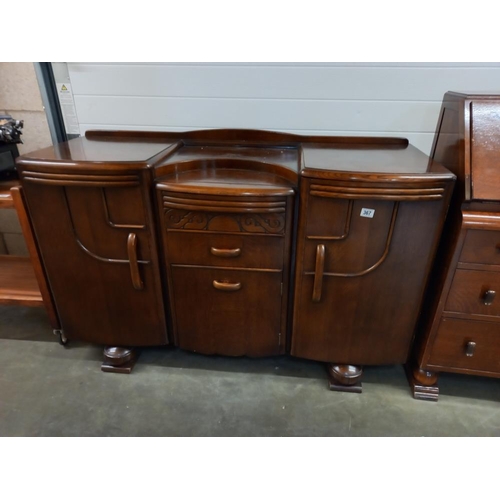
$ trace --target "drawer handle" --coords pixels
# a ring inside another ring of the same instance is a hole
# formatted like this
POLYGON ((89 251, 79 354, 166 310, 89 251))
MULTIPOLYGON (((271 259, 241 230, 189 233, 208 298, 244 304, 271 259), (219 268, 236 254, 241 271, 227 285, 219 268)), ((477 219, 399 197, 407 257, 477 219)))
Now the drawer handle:
POLYGON ((127 246, 128 256, 131 275, 132 284, 135 290, 142 290, 144 287, 140 274, 138 265, 137 250, 137 237, 135 233, 131 233, 128 235, 127 246))
POLYGON ((241 248, 227 249, 221 249, 213 247, 211 247, 210 251, 212 255, 220 257, 236 257, 240 255, 241 253, 241 248))
POLYGON ((465 352, 466 356, 471 357, 473 356, 476 348, 476 342, 473 342, 471 341, 467 343, 465 347, 465 352))
POLYGON ((213 287, 218 290, 225 291, 237 291, 241 289, 242 285, 240 282, 236 283, 232 283, 214 280, 213 283, 213 287))
POLYGON ((490 305, 492 304, 494 300, 496 295, 496 291, 492 290, 487 290, 482 297, 484 305, 490 305))
POLYGON ((312 299, 313 302, 318 302, 321 300, 322 290, 323 275, 324 269, 325 249, 325 245, 321 244, 317 245, 316 260, 314 279, 312 299))

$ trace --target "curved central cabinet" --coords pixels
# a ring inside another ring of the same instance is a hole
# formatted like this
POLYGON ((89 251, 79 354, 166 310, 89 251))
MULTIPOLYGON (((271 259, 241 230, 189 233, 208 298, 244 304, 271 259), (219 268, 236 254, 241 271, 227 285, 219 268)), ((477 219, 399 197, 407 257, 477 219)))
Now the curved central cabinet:
POLYGON ((160 213, 174 343, 184 349, 206 354, 217 354, 235 356, 266 356, 286 353, 287 311, 292 224, 295 191, 292 182, 263 170, 267 165, 233 160, 217 160, 207 164, 200 162, 176 164, 176 173, 159 179, 156 186, 160 213))

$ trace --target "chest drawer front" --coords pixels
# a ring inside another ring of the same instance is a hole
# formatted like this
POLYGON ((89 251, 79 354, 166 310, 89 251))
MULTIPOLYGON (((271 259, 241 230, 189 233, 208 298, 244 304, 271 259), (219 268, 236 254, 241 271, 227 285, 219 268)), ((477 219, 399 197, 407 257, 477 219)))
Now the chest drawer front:
POLYGON ((243 267, 266 269, 277 269, 281 270, 283 266, 284 238, 263 236, 218 234, 198 234, 180 231, 176 232, 169 231, 167 235, 168 259, 171 264, 187 264, 204 266, 243 267))
POLYGON ((459 369, 489 372, 500 372, 500 324, 496 323, 445 318, 441 322, 428 364, 435 366, 441 366, 459 369))
POLYGON ((500 265, 500 232, 496 231, 478 230, 468 230, 467 233, 460 257, 460 262, 467 263, 489 264, 500 265))
POLYGON ((500 297, 496 296, 498 291, 500 294, 500 273, 483 271, 457 270, 455 274, 445 307, 445 311, 462 313, 474 315, 500 316, 500 297))

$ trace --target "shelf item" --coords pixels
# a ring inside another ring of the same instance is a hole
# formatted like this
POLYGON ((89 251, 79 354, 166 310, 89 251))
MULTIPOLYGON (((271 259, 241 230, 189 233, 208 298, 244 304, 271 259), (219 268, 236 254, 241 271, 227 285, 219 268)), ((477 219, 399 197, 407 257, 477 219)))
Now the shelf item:
POLYGON ((7 255, 0 255, 0 304, 31 306, 43 306, 43 301, 30 258, 7 255))
POLYGON ((54 331, 59 331, 60 326, 54 302, 40 257, 38 248, 26 208, 26 204, 22 188, 17 180, 0 182, 0 209, 15 209, 20 223, 24 239, 28 249, 30 257, 22 257, 7 255, 0 256, 1 275, 0 284, 0 303, 13 305, 36 306, 42 306, 46 309, 50 323, 54 331))

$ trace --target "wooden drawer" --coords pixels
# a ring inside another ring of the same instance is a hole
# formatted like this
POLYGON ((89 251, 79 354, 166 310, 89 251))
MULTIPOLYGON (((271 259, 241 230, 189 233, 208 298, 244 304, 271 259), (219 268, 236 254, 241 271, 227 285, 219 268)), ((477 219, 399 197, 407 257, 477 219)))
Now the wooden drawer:
POLYGON ((500 295, 500 273, 483 271, 461 270, 457 270, 455 274, 445 307, 445 311, 462 313, 476 315, 500 316, 500 297, 496 297, 492 292, 498 292, 500 295), (488 305, 487 306, 487 302, 492 302, 488 305))
POLYGON ((467 263, 489 264, 500 265, 500 232, 496 231, 482 230, 468 230, 467 233, 460 257, 460 262, 467 263))
POLYGON ((429 365, 447 367, 458 369, 491 372, 500 372, 500 323, 444 318, 441 322, 428 364, 429 365))
POLYGON ((179 347, 200 353, 236 356, 265 356, 279 354, 284 337, 281 333, 281 292, 282 272, 242 271, 176 266, 171 266, 173 286, 173 300, 178 341, 179 347))
POLYGON ((199 234, 181 231, 177 232, 169 231, 166 237, 168 249, 168 259, 170 264, 189 264, 203 266, 244 267, 266 269, 276 269, 281 270, 283 266, 284 238, 264 236, 217 234, 199 234))
POLYGON ((162 207, 164 227, 168 230, 215 232, 220 233, 224 232, 231 233, 283 235, 285 231, 286 221, 287 197, 272 197, 196 196, 192 194, 172 193, 165 191, 159 191, 159 201, 162 207))

